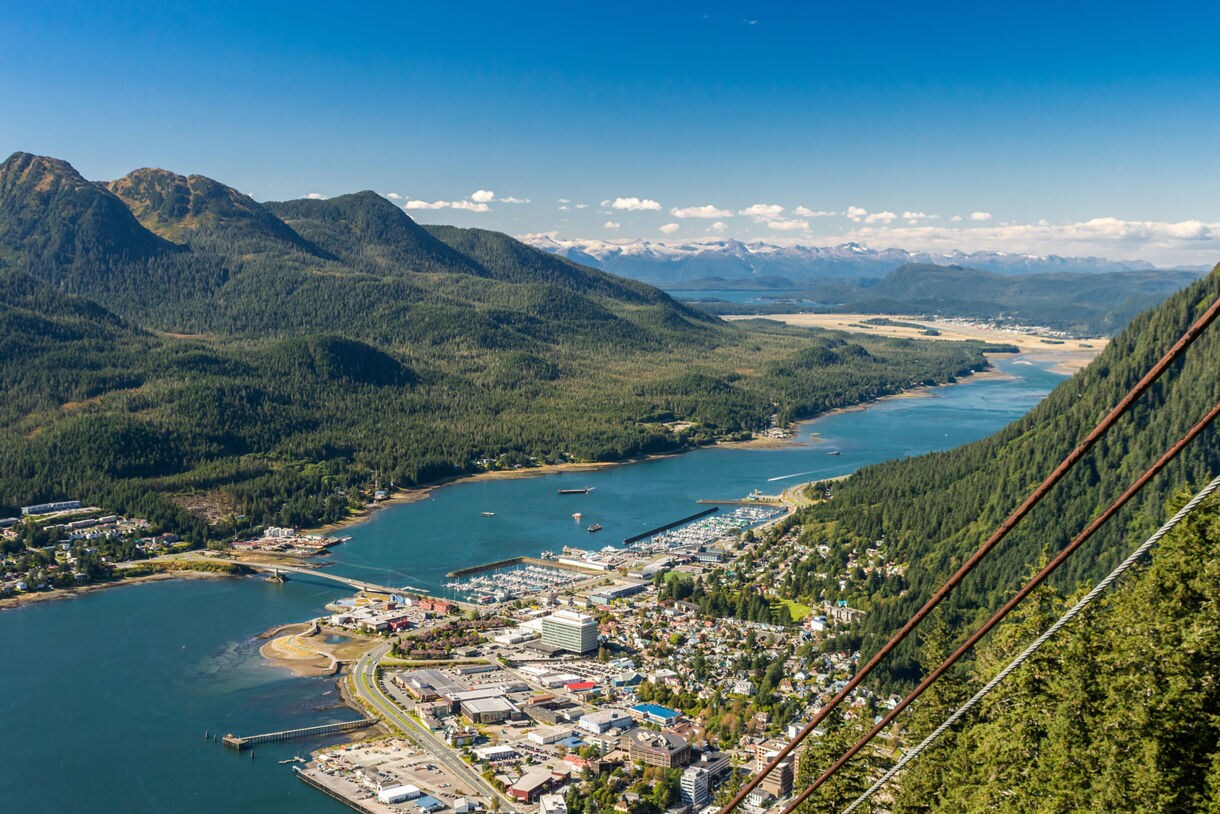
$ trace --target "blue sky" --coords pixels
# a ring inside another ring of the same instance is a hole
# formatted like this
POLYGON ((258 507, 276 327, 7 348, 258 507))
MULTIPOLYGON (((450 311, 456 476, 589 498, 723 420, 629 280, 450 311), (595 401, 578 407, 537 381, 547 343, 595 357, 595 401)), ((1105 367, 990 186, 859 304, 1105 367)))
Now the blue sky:
POLYGON ((66 158, 89 178, 106 179, 149 165, 212 176, 265 200, 368 189, 397 194, 417 219, 571 238, 677 240, 729 237, 826 244, 855 238, 879 247, 993 249, 1145 258, 1162 264, 1220 260, 1220 59, 1215 58, 1220 12, 1214 4, 910 3, 309 3, 56 3, 0 0, 1 151, 24 150, 66 158))

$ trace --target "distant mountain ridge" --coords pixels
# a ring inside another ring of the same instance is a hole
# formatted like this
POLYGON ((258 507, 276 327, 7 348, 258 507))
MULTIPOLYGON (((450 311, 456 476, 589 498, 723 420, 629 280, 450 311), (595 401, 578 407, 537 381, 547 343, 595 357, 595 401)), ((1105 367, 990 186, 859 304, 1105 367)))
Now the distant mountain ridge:
POLYGON ((568 240, 546 235, 528 235, 520 238, 529 245, 612 273, 642 280, 668 289, 733 287, 796 288, 814 281, 879 277, 907 263, 963 266, 1003 274, 1023 274, 1061 272, 1098 273, 1153 269, 1153 264, 1140 260, 1118 261, 1095 257, 1041 256, 990 251, 930 253, 893 248, 875 249, 855 242, 832 246, 782 245, 760 241, 746 242, 730 239, 677 242, 637 240, 626 241, 568 240))

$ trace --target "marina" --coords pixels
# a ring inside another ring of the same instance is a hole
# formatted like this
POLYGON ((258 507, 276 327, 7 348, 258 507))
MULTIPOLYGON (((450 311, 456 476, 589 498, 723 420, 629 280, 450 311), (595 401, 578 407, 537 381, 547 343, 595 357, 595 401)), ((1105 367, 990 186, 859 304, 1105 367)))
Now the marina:
POLYGON ((445 587, 453 596, 482 604, 500 603, 530 595, 555 593, 589 578, 589 574, 550 565, 545 566, 521 562, 517 565, 484 572, 465 580, 447 583, 445 587))
MULTIPOLYGON (((263 732, 351 719, 351 711, 317 709, 333 702, 333 680, 288 675, 259 657, 257 634, 286 620, 310 618, 351 588, 301 577, 270 585, 258 579, 172 580, 98 591, 64 602, 49 602, 5 611, 6 653, 13 664, 43 662, 45 671, 9 670, 0 681, 7 696, 24 700, 11 708, 0 741, 8 770, 0 775, 0 810, 28 810, 30 787, 39 788, 38 808, 54 812, 96 809, 96 789, 107 788, 109 810, 198 812, 256 810, 264 814, 340 814, 345 805, 297 780, 290 767, 276 764, 299 752, 299 741, 261 744, 253 762, 200 739, 201 730, 263 732), (159 758, 138 784, 112 782, 130 774, 130 750, 112 748, 115 743, 137 744, 159 758), (129 690, 117 696, 95 682, 79 682, 82 662, 129 690), (61 782, 64 745, 91 756, 74 767, 74 783, 61 782), (80 636, 81 629, 111 630, 108 636, 80 636), (47 641, 73 641, 72 648, 46 647, 47 641), (46 731, 46 739, 30 740, 25 732, 46 731), (202 772, 215 782, 197 783, 202 772)), ((928 398, 887 400, 800 425, 794 442, 772 449, 713 447, 625 466, 531 478, 469 481, 437 489, 428 499, 387 508, 342 531, 353 540, 332 550, 329 572, 388 585, 406 581, 441 594, 451 572, 547 549, 573 564, 537 558, 537 563, 591 578, 599 575, 565 547, 588 546, 591 538, 571 516, 574 506, 555 497, 558 487, 596 485, 597 518, 627 536, 653 528, 708 495, 747 495, 777 475, 814 470, 800 480, 830 479, 871 463, 955 447, 991 433, 1023 415, 1063 378, 1044 367, 1001 360, 997 366, 1007 376, 970 380, 936 390, 928 398), (828 456, 814 435, 844 451, 842 457, 828 456), (481 509, 497 512, 494 521, 480 518, 481 509)))

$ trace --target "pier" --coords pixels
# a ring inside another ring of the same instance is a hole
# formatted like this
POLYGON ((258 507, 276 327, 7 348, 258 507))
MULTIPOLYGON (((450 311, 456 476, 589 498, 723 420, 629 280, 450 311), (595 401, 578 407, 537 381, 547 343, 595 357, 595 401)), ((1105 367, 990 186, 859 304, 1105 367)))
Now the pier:
POLYGON ((628 538, 623 540, 623 545, 628 545, 676 527, 699 519, 719 511, 719 506, 715 505, 710 508, 645 532, 628 538))
POLYGON ((363 718, 357 720, 341 722, 242 737, 229 733, 221 740, 225 746, 238 751, 246 749, 258 744, 342 733, 364 728, 377 723, 377 719, 363 718))
POLYGON ((527 556, 519 556, 488 563, 457 569, 446 574, 447 578, 458 578, 520 565, 533 565, 548 568, 571 571, 582 574, 593 575, 604 573, 596 569, 579 567, 568 563, 561 563, 556 560, 546 560, 539 558, 527 556))
POLYGON ((783 498, 779 496, 763 496, 755 499, 733 499, 727 500, 699 499, 695 503, 706 505, 754 506, 752 505, 775 506, 779 506, 783 504, 783 498))

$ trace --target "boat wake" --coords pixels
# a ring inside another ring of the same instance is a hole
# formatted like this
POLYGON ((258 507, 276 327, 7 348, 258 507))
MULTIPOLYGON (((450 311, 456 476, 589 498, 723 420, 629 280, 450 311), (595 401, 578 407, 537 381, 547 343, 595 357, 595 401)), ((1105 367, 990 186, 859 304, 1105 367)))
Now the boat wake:
POLYGON ((768 477, 767 482, 772 482, 785 480, 811 474, 815 474, 817 470, 810 470, 812 471, 807 471, 769 478, 768 477))

